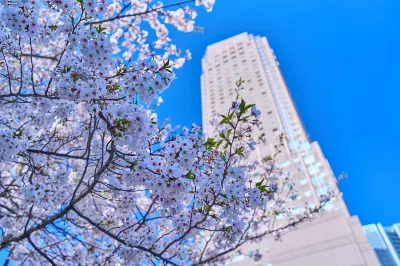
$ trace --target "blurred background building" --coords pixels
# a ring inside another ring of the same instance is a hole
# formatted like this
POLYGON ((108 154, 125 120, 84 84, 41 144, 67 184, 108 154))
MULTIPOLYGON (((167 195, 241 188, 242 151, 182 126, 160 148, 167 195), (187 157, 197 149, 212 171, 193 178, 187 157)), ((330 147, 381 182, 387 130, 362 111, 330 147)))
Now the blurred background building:
MULTIPOLYGON (((208 46, 202 61, 201 87, 203 128, 207 135, 213 137, 217 136, 216 130, 209 122, 216 113, 226 113, 235 98, 235 82, 239 77, 245 80, 244 89, 239 94, 248 102, 256 105, 261 112, 259 131, 251 133, 253 138, 256 142, 262 133, 265 137, 265 141, 256 146, 256 151, 252 156, 263 158, 274 153, 274 147, 278 142, 278 135, 283 132, 285 137, 283 150, 276 159, 278 165, 296 181, 297 194, 290 197, 294 213, 301 213, 306 204, 312 207, 320 204, 319 197, 330 191, 338 191, 335 176, 318 143, 310 140, 299 115, 279 68, 279 64, 265 37, 255 36, 244 33, 208 46)), ((296 265, 313 266, 332 266, 337 265, 344 266, 379 265, 375 255, 370 246, 363 232, 358 217, 350 215, 341 195, 324 206, 326 213, 320 218, 312 222, 300 225, 299 229, 285 235, 282 242, 278 242, 269 237, 257 244, 248 244, 242 248, 243 254, 233 258, 229 261, 235 265, 292 266, 296 265), (263 258, 256 262, 250 258, 257 252, 261 253, 263 258)))
POLYGON ((394 226, 384 227, 379 223, 377 225, 373 224, 363 226, 363 230, 369 241, 373 250, 374 250, 382 266, 395 266, 400 265, 400 223, 392 225, 394 226))

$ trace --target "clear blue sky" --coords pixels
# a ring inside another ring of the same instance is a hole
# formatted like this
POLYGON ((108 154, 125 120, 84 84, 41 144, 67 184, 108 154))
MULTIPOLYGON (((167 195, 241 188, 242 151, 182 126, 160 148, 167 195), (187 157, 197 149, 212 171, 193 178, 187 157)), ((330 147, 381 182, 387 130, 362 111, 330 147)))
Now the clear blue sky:
POLYGON ((400 118, 399 86, 400 68, 400 2, 396 0, 270 0, 217 0, 214 11, 208 14, 201 12, 197 22, 206 29, 202 34, 173 33, 173 39, 183 48, 191 48, 193 59, 177 72, 177 79, 163 95, 165 102, 159 109, 162 117, 171 117, 174 124, 190 125, 192 122, 201 123, 200 77, 201 71, 201 60, 207 45, 240 33, 245 31, 267 37, 278 58, 286 81, 312 140, 318 140, 336 175, 345 170, 349 177, 340 186, 350 212, 359 216, 363 224, 382 222, 385 226, 400 221, 399 200, 400 172, 400 118))
MULTIPOLYGON (((399 92, 400 64, 400 4, 399 0, 227 0, 218 0, 212 13, 200 12, 197 23, 205 28, 205 32, 201 34, 172 33, 172 38, 183 48, 191 48, 193 59, 177 72, 178 78, 163 95, 165 102, 159 109, 160 117, 171 117, 174 124, 191 125, 192 121, 201 124, 200 76, 201 72, 200 61, 207 45, 246 31, 267 37, 277 56, 286 81, 312 140, 318 140, 325 155, 329 160, 336 174, 345 171, 350 177, 340 185, 350 212, 359 216, 363 224, 381 222, 386 226, 400 221, 399 201, 400 173, 400 111, 399 92)), ((0 263, 5 256, 0 253, 0 263)))

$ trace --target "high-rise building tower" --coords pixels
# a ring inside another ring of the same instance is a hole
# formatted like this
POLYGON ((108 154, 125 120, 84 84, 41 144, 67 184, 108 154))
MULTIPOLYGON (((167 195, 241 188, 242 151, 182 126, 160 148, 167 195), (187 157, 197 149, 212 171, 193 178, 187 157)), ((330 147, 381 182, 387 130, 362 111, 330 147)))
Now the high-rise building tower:
MULTIPOLYGON (((277 135, 281 133, 285 135, 284 149, 276 159, 279 166, 296 181, 298 193, 292 197, 294 212, 300 211, 306 202, 310 205, 319 205, 319 196, 325 194, 329 190, 337 190, 335 177, 317 142, 311 142, 305 129, 280 71, 278 62, 266 38, 243 33, 209 46, 202 60, 202 74, 201 79, 203 128, 207 135, 216 136, 216 130, 208 123, 215 113, 226 113, 235 97, 235 82, 239 77, 245 80, 244 89, 239 93, 247 102, 256 104, 261 113, 260 124, 260 132, 253 133, 255 141, 260 134, 265 134, 267 141, 257 145, 255 156, 263 158, 273 153, 277 135)), ((243 255, 233 258, 230 262, 240 265, 319 266, 379 265, 375 256, 362 230, 358 217, 350 217, 344 201, 340 197, 335 201, 325 205, 326 215, 312 223, 301 225, 299 229, 286 235, 282 243, 267 239, 258 244, 249 244, 242 249, 248 256, 243 255), (264 254, 262 262, 252 262, 248 257, 257 250, 264 254)))
POLYGON ((389 227, 383 227, 379 222, 377 225, 373 224, 363 226, 363 230, 366 235, 382 266, 395 266, 400 265, 400 224, 395 224, 389 227))

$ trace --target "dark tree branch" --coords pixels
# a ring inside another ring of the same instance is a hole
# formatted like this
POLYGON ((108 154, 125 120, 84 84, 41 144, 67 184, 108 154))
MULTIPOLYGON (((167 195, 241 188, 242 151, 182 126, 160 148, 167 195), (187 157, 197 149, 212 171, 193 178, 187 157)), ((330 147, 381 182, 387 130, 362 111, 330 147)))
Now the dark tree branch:
POLYGON ((121 11, 117 16, 110 18, 98 21, 88 22, 84 24, 86 25, 94 25, 112 21, 120 19, 138 16, 153 12, 158 11, 162 9, 169 8, 169 7, 178 6, 182 4, 194 2, 196 0, 187 0, 179 2, 171 4, 170 4, 155 8, 133 14, 125 15, 120 15, 121 11))

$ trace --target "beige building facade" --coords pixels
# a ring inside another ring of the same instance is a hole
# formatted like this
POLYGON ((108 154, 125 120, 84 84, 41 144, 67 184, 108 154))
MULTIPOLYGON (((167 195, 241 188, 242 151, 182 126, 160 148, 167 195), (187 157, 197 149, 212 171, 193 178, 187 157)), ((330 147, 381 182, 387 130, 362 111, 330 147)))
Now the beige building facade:
MULTIPOLYGON (((295 212, 301 212, 304 205, 319 206, 319 195, 323 195, 328 191, 337 191, 336 179, 328 162, 325 158, 318 143, 310 141, 279 68, 279 64, 265 37, 255 36, 243 33, 209 46, 202 60, 201 93, 202 97, 202 112, 203 128, 207 135, 216 136, 216 131, 209 122, 216 113, 226 113, 235 97, 235 81, 240 77, 245 81, 241 95, 247 102, 256 104, 261 113, 259 132, 253 132, 253 137, 256 141, 260 135, 264 134, 267 141, 257 144, 255 156, 262 158, 272 154, 277 143, 277 137, 280 133, 284 133, 285 137, 283 152, 277 157, 277 164, 296 181, 297 193, 291 197, 291 203, 295 212)), ((351 217, 343 200, 340 195, 336 200, 325 205, 326 213, 320 218, 310 223, 303 224, 296 230, 285 235, 281 243, 268 238, 257 244, 249 244, 242 248, 243 255, 236 256, 229 261, 233 265, 294 266, 298 265, 311 266, 329 266, 334 265, 347 266, 366 265, 370 266, 379 264, 361 228, 361 224, 356 216, 351 217), (256 251, 263 255, 262 259, 256 262, 250 258, 256 251)))

